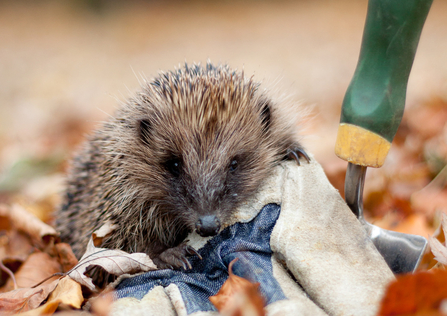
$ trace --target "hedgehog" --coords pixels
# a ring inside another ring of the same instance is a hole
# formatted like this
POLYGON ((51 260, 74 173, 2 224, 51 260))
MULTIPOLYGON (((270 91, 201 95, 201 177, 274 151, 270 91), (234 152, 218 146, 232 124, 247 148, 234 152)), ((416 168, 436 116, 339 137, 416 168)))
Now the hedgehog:
POLYGON ((290 113, 260 89, 260 84, 225 65, 215 66, 209 62, 205 66, 199 64, 185 65, 172 71, 162 72, 153 80, 144 80, 140 91, 126 102, 89 137, 71 163, 67 178, 67 185, 62 204, 56 212, 56 225, 62 240, 69 243, 77 257, 81 257, 92 233, 106 222, 113 223, 116 228, 103 242, 102 247, 127 251, 148 253, 159 269, 190 268, 188 257, 198 253, 184 241, 193 230, 203 237, 216 236, 241 203, 251 198, 275 166, 285 159, 294 159, 299 165, 302 158, 309 163, 309 158, 298 140, 295 121, 296 113, 290 113))

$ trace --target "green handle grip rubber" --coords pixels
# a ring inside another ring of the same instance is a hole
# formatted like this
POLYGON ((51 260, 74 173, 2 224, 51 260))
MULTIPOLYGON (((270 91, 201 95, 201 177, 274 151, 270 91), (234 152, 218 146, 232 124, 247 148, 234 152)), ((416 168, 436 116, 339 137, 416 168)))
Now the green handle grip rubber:
POLYGON ((338 156, 353 163, 368 166, 379 167, 384 161, 402 118, 404 110, 407 84, 422 29, 430 8, 432 0, 369 0, 367 15, 359 60, 352 80, 346 93, 343 103, 340 124, 339 134, 337 139, 336 152, 338 156), (366 156, 372 155, 371 160, 366 156), (373 155, 380 155, 379 159, 373 155), (370 143, 371 148, 365 142, 370 143))

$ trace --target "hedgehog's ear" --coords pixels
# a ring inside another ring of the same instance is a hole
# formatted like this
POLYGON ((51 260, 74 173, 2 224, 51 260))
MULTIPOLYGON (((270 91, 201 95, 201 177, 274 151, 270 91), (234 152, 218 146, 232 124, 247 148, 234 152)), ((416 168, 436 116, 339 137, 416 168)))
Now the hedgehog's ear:
POLYGON ((260 113, 263 130, 263 132, 268 132, 269 128, 270 130, 271 120, 271 107, 269 102, 267 101, 260 103, 260 107, 261 109, 260 113))
POLYGON ((151 122, 147 119, 142 119, 137 122, 137 125, 139 139, 143 142, 142 143, 148 146, 150 145, 151 131, 151 122))

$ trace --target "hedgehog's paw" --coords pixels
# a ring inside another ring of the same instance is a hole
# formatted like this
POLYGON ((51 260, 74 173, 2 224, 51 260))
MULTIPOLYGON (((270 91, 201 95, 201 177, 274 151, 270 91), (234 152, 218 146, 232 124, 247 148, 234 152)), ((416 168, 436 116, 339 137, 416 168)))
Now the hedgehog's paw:
POLYGON ((299 158, 302 157, 308 162, 306 163, 310 163, 310 159, 306 152, 302 148, 298 147, 294 147, 287 149, 285 158, 284 159, 292 160, 292 159, 296 161, 298 165, 301 165, 299 158))
POLYGON ((173 248, 168 249, 163 252, 156 258, 153 261, 159 269, 174 269, 183 268, 184 270, 193 269, 187 257, 191 255, 197 255, 201 259, 202 259, 201 255, 192 247, 188 245, 184 242, 178 246, 173 248))

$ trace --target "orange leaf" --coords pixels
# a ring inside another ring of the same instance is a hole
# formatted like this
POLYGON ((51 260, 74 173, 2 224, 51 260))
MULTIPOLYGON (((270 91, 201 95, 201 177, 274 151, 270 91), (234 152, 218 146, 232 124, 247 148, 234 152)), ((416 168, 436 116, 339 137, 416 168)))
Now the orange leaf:
POLYGON ((243 278, 233 274, 232 269, 233 264, 239 259, 237 258, 230 262, 228 269, 229 269, 229 277, 216 295, 210 297, 209 299, 222 315, 241 316, 247 315, 260 316, 265 315, 264 306, 265 306, 265 302, 258 289, 259 287, 259 283, 253 283, 243 278))
POLYGON ((78 262, 78 260, 74 254, 69 244, 63 243, 57 243, 55 246, 56 251, 59 258, 59 261, 62 267, 63 272, 67 272, 71 270, 78 262))
POLYGON ((84 300, 82 293, 81 286, 80 284, 70 278, 70 277, 66 276, 60 280, 57 286, 54 290, 50 295, 46 304, 53 302, 57 302, 73 308, 80 309, 81 305, 84 300))
POLYGON ((397 315, 437 315, 441 315, 439 309, 442 301, 447 299, 447 271, 437 269, 429 272, 422 271, 411 274, 404 275, 390 284, 384 297, 379 314, 380 316, 397 315))
POLYGON ((24 288, 33 286, 52 275, 61 272, 61 267, 57 260, 53 258, 46 253, 42 252, 35 252, 29 256, 19 269, 15 275, 17 283, 19 287, 24 288))

